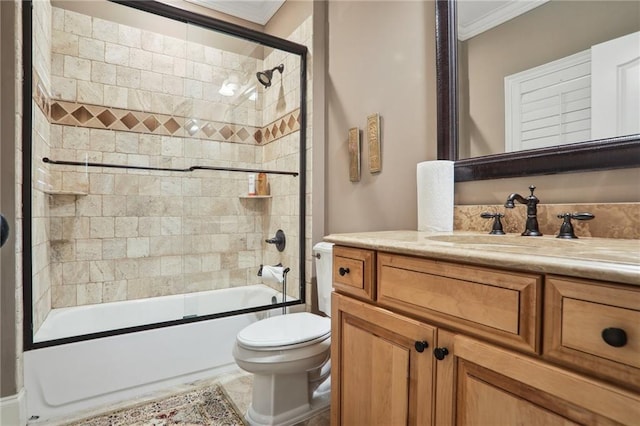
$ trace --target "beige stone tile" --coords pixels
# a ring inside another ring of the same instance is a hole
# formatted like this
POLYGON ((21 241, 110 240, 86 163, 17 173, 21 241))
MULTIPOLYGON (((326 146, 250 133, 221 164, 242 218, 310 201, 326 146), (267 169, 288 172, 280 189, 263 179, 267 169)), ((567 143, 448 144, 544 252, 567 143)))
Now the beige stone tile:
POLYGON ((157 135, 141 134, 139 137, 139 142, 138 149, 139 153, 147 155, 161 155, 161 137, 157 135))
POLYGON ((51 27, 53 30, 64 31, 64 9, 56 7, 52 7, 51 14, 51 27))
POLYGON ((122 259, 126 257, 127 251, 127 243, 125 238, 115 238, 113 239, 102 239, 103 246, 102 257, 104 259, 122 259))
POLYGON ((141 70, 124 66, 117 66, 116 73, 116 78, 117 86, 121 87, 125 87, 135 89, 141 88, 141 70))
POLYGON ((184 274, 197 273, 202 272, 202 257, 198 255, 183 255, 184 269, 184 274))
POLYGON ((183 96, 184 92, 185 84, 185 80, 181 77, 177 77, 170 75, 163 75, 162 90, 163 93, 175 96, 183 96))
POLYGON ((125 279, 130 280, 135 279, 139 277, 138 265, 138 261, 135 259, 115 259, 115 274, 116 280, 121 280, 125 279))
POLYGON ((77 306, 77 301, 76 286, 57 286, 51 288, 52 298, 52 308, 59 308, 77 306))
POLYGON ((193 63, 193 79, 197 81, 210 83, 214 81, 212 77, 217 74, 212 66, 202 63, 193 63))
POLYGON ((90 262, 90 281, 95 282, 111 281, 115 279, 115 261, 111 260, 98 260, 90 262))
POLYGON ((86 284, 81 284, 77 286, 77 301, 78 305, 82 305, 95 304, 102 303, 102 283, 88 283, 86 284))
POLYGON ((107 42, 105 45, 105 61, 112 64, 124 66, 129 66, 129 48, 125 46, 107 42))
POLYGON ((203 45, 193 42, 187 42, 186 48, 187 54, 187 58, 191 61, 204 62, 205 58, 204 50, 205 50, 203 45))
POLYGON ((98 239, 77 239, 76 242, 76 260, 98 260, 102 258, 102 240, 98 239))
POLYGON ((204 62, 208 65, 215 66, 219 67, 222 66, 222 51, 213 47, 205 46, 204 49, 204 62))
POLYGON ((123 45, 136 48, 141 48, 141 40, 142 32, 140 29, 127 26, 123 25, 119 25, 118 34, 118 42, 123 45))
POLYGON ((163 114, 173 114, 173 96, 161 93, 152 92, 151 97, 151 110, 158 113, 163 114))
POLYGON ((104 61, 105 45, 103 41, 92 39, 94 38, 80 37, 78 46, 79 54, 79 58, 90 59, 96 61, 104 61))
POLYGON ((91 61, 87 59, 83 59, 79 58, 73 56, 65 55, 63 60, 63 64, 64 70, 63 75, 65 78, 69 78, 81 80, 90 80, 91 76, 91 61))
POLYGON ((173 75, 179 77, 186 77, 186 65, 187 61, 185 59, 181 58, 174 57, 174 60, 173 75))
POLYGON ((77 262, 66 262, 63 264, 62 271, 63 285, 87 283, 90 281, 89 276, 89 261, 79 261, 77 262))
POLYGON ((71 261, 75 260, 75 243, 68 241, 51 241, 51 248, 50 257, 53 262, 64 262, 71 261))
POLYGON ((117 281, 108 281, 103 283, 103 302, 109 302, 122 301, 127 300, 127 280, 119 280, 117 281))
POLYGON ((150 250, 150 241, 148 237, 136 237, 134 238, 127 238, 127 257, 130 258, 146 257, 149 256, 150 250))
POLYGON ((157 176, 139 176, 139 191, 140 195, 153 195, 157 196, 161 195, 161 190, 160 186, 161 178, 157 176))
POLYGON ((87 217, 65 217, 61 218, 62 226, 62 239, 85 239, 90 237, 90 219, 87 217))
POLYGON ((186 41, 179 39, 171 37, 164 37, 163 44, 163 53, 170 56, 177 58, 185 58, 186 54, 186 41))
POLYGON ((62 132, 63 142, 63 146, 65 149, 78 150, 88 150, 90 145, 89 140, 89 129, 85 128, 68 126, 63 126, 62 132))
POLYGON ((144 258, 137 259, 138 267, 139 271, 139 275, 143 277, 154 277, 162 275, 161 257, 150 257, 144 258))
POLYGON ((152 236, 154 237, 149 237, 150 251, 151 256, 157 256, 180 255, 183 253, 183 236, 152 236))
POLYGON ((111 152, 115 151, 115 138, 116 132, 110 130, 96 129, 90 129, 89 136, 89 146, 91 150, 98 151, 107 152, 111 152))
POLYGON ((139 217, 139 232, 140 236, 157 236, 161 235, 161 217, 139 217))
POLYGON ((90 37, 92 33, 92 24, 91 17, 86 15, 67 10, 65 10, 64 17, 64 31, 75 34, 87 37, 90 37))
POLYGON ((129 92, 127 88, 109 85, 104 85, 104 105, 117 108, 127 108, 128 104, 128 94, 129 92))
POLYGON ((182 235, 182 221, 181 217, 162 217, 161 220, 161 235, 182 235))
POLYGON ((91 194, 112 194, 114 189, 114 175, 108 174, 104 174, 92 173, 89 177, 89 186, 91 194))
POLYGON ((159 34, 152 32, 143 30, 141 36, 141 43, 142 49, 153 52, 159 53, 163 53, 163 36, 159 34))
MULTIPOLYGON (((122 195, 134 195, 138 193, 139 182, 138 181, 138 176, 132 175, 115 175, 115 194, 122 195)), ((132 199, 136 199, 138 197, 128 198, 127 199, 127 206, 132 199)))
MULTIPOLYGON (((177 177, 165 177, 161 179, 161 191, 162 195, 167 196, 178 196, 182 195, 182 182, 181 178, 177 177)), ((165 146, 163 142, 163 150, 165 146)))
POLYGON ((54 30, 52 32, 52 44, 51 49, 53 53, 76 56, 79 54, 79 37, 76 35, 60 31, 54 30))
POLYGON ((129 66, 141 70, 151 70, 152 64, 152 53, 148 51, 141 49, 135 48, 131 48, 129 53, 130 55, 129 62, 129 66))
POLYGON ((138 152, 138 140, 139 136, 137 133, 129 132, 116 132, 116 151, 130 154, 138 152))
POLYGON ((193 99, 203 99, 203 84, 201 81, 186 79, 184 82, 184 96, 193 99))
POLYGON ((104 216, 126 216, 127 209, 126 206, 126 196, 116 195, 105 195, 101 197, 103 201, 102 210, 104 216))
POLYGON ((75 216, 76 212, 76 208, 75 197, 72 195, 57 195, 54 197, 49 197, 49 212, 52 217, 69 216, 75 216))
MULTIPOLYGON (((152 93, 146 90, 132 89, 128 89, 127 92, 128 93, 127 100, 127 108, 142 111, 151 111, 151 105, 152 93)), ((144 76, 141 76, 141 87, 145 85, 144 76)))
POLYGON ((94 17, 93 18, 93 26, 92 37, 95 39, 113 43, 118 43, 118 24, 114 22, 94 17))
POLYGON ((138 217, 116 217, 115 220, 115 237, 138 237, 138 217))
POLYGON ((102 105, 104 102, 104 85, 100 83, 97 83, 89 81, 77 81, 77 100, 80 102, 92 104, 102 105))
POLYGON ((92 61, 91 66, 91 80, 95 82, 105 84, 112 85, 116 85, 116 65, 112 64, 105 63, 100 61, 92 61))
POLYGON ((76 80, 71 78, 67 78, 55 76, 52 76, 52 96, 55 98, 67 101, 75 101, 77 92, 76 85, 76 80))
POLYGON ((178 275, 182 273, 182 256, 163 256, 161 259, 161 270, 163 276, 169 276, 178 275))
POLYGON ((113 238, 115 235, 115 229, 114 218, 110 217, 91 217, 90 220, 90 234, 91 238, 113 238))
POLYGON ((152 70, 158 73, 171 75, 173 71, 174 62, 172 57, 167 55, 160 54, 154 53, 152 60, 152 70))

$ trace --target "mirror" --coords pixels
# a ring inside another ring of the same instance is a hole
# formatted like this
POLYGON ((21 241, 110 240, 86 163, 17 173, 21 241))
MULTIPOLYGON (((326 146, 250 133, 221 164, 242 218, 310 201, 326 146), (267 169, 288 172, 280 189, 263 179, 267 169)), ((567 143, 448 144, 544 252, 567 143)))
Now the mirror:
MULTIPOLYGON (((505 125, 505 76, 514 74, 518 77, 527 71, 585 50, 589 51, 590 46, 639 30, 638 7, 634 2, 616 2, 616 8, 612 8, 612 2, 564 2, 560 1, 534 2, 537 7, 482 33, 472 34, 468 25, 461 34, 462 41, 458 40, 457 29, 458 13, 467 22, 466 10, 457 9, 455 0, 436 2, 436 25, 438 94, 438 159, 456 159, 456 181, 464 181, 591 170, 638 167, 640 155, 640 136, 638 130, 623 132, 617 135, 607 133, 592 138, 590 128, 574 137, 561 137, 567 140, 547 138, 536 146, 509 147, 507 142, 518 138, 507 137, 509 126, 505 125), (559 34, 548 29, 550 18, 558 19, 558 23, 565 23, 562 43, 553 41, 559 34), (632 17, 622 26, 620 16, 610 18, 615 27, 605 25, 604 13, 611 15, 620 14, 632 17), (504 69, 500 74, 491 75, 488 65, 496 65, 504 69), (526 41, 527 46, 510 46, 512 40, 526 41), (496 46, 502 49, 512 47, 514 51, 497 51, 496 46), (524 30, 527 37, 512 32, 524 30), (478 77, 478 70, 481 66, 484 76, 478 77), (533 19, 544 19, 544 26, 537 22, 533 19), (484 43, 484 52, 475 50, 484 43), (544 35, 550 33, 552 38, 544 40, 544 35), (628 7, 635 8, 636 12, 628 11, 628 7), (488 87, 484 94, 479 91, 488 87)), ((475 6, 485 6, 500 2, 463 2, 475 6)))

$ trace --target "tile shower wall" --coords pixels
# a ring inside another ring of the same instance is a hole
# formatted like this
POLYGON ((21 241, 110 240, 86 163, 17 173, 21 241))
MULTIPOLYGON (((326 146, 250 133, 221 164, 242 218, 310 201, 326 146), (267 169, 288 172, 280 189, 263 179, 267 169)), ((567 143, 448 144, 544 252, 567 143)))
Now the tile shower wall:
MULTIPOLYGON (((247 192, 247 175, 227 172, 195 172, 190 174, 42 165, 41 158, 166 167, 186 167, 193 165, 276 168, 296 171, 298 162, 298 109, 288 107, 266 115, 254 106, 231 107, 213 90, 218 88, 211 79, 214 67, 237 66, 245 59, 250 62, 252 76, 263 61, 246 58, 53 7, 52 78, 53 93, 50 100, 50 134, 33 142, 41 146, 33 163, 44 170, 44 187, 34 192, 51 194, 43 205, 43 234, 49 236, 50 264, 42 281, 51 281, 49 301, 53 308, 165 295, 255 283, 259 263, 297 264, 298 193, 299 179, 286 176, 270 176, 273 200, 245 199, 238 196, 247 192), (277 229, 293 229, 285 255, 271 261, 271 248, 262 241, 277 229), (195 119, 193 111, 208 113, 195 119), (163 87, 162 94, 150 90, 163 87)), ((280 104, 298 106, 299 94, 292 83, 291 89, 277 94, 280 104)), ((295 60, 284 75, 299 75, 299 64, 295 60)), ((44 304, 35 308, 43 319, 48 310, 44 304)), ((289 289, 297 298, 298 288, 289 289)))
MULTIPOLYGON (((50 178, 47 167, 42 164, 34 164, 32 184, 33 189, 32 206, 32 278, 33 320, 35 329, 39 328, 51 308, 52 303, 51 272, 49 207, 48 197, 44 191, 50 189, 50 178)), ((33 155, 38 158, 50 155, 50 133, 48 101, 50 90, 51 70, 52 8, 49 2, 39 1, 33 3, 33 49, 32 58, 34 71, 33 80, 33 92, 32 119, 33 155)))

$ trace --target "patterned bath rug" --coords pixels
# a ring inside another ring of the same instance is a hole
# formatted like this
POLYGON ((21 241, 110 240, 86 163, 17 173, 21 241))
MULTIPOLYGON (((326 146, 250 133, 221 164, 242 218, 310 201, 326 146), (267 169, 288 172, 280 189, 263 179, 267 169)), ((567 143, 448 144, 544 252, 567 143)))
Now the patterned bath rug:
POLYGON ((243 426, 244 423, 219 385, 213 385, 184 393, 173 395, 164 399, 152 401, 129 408, 116 411, 72 423, 66 426, 168 426, 172 425, 193 426, 243 426))

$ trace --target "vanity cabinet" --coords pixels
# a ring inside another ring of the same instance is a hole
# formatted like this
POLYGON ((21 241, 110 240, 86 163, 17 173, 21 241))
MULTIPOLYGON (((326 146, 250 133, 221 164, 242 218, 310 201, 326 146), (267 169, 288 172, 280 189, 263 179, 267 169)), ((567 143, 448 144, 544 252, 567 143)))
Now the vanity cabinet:
POLYGON ((564 424, 638 424, 640 417, 640 396, 636 388, 638 379, 638 316, 640 287, 487 267, 359 248, 336 246, 333 255, 342 257, 346 249, 368 255, 363 263, 370 270, 371 293, 354 295, 351 288, 336 283, 336 272, 345 259, 334 258, 334 292, 332 300, 332 425, 486 425, 509 424, 545 425, 564 424), (625 329, 629 343, 614 352, 592 335, 601 333, 601 327, 625 329))

